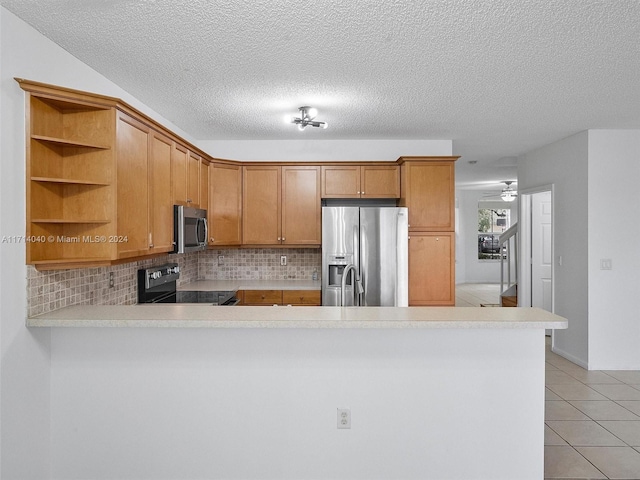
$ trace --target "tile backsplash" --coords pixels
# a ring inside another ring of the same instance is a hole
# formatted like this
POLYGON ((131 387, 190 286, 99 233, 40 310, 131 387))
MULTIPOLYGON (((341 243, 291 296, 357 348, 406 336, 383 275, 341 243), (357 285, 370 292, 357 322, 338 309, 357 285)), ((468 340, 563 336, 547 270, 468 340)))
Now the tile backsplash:
POLYGON ((199 278, 210 280, 284 280, 288 279, 305 280, 310 280, 315 269, 320 277, 321 263, 321 249, 316 248, 282 249, 260 248, 262 249, 228 249, 210 250, 200 253, 199 262, 199 278), (280 260, 282 255, 286 256, 287 266, 280 266, 280 260))
POLYGON ((32 316, 52 311, 68 306, 81 304, 98 305, 128 305, 137 303, 137 270, 170 262, 178 263, 181 270, 181 276, 179 283, 187 283, 196 279, 198 275, 198 253, 181 255, 168 255, 146 260, 107 267, 43 271, 38 271, 32 266, 27 266, 27 315, 32 316), (112 272, 114 276, 114 288, 109 288, 109 277, 112 272))
POLYGON ((315 270, 320 277, 321 263, 321 249, 308 249, 229 249, 211 250, 181 255, 168 255, 147 260, 107 267, 64 270, 38 271, 32 266, 26 266, 27 284, 27 316, 33 316, 76 304, 103 305, 128 305, 137 303, 137 270, 169 262, 175 262, 179 264, 181 272, 180 285, 200 279, 219 280, 256 280, 311 279, 315 270), (279 258, 284 254, 287 258, 287 266, 281 266, 279 258), (112 272, 114 277, 114 288, 109 288, 109 277, 112 272))

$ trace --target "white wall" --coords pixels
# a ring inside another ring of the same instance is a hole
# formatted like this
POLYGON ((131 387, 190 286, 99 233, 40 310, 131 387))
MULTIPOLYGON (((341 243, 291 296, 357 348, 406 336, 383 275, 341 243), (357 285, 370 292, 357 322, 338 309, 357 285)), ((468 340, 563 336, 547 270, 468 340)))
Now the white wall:
POLYGON ((589 367, 595 369, 640 369, 640 319, 637 300, 640 288, 640 187, 640 130, 590 130, 588 140, 589 150, 588 185, 589 191, 588 212, 589 222, 588 235, 589 239, 588 260, 589 284, 589 367), (612 270, 600 270, 600 259, 612 259, 612 270))
POLYGON ((198 141, 198 146, 217 158, 224 158, 245 161, 394 161, 401 156, 452 156, 452 140, 296 140, 282 141, 260 140, 239 140, 237 141, 198 141))
POLYGON ((544 359, 544 332, 540 329, 466 329, 418 330, 388 329, 85 329, 57 328, 51 333, 58 352, 54 355, 52 379, 52 479, 260 479, 340 479, 539 479, 543 477, 544 359), (337 430, 337 408, 351 408, 352 429, 337 430))
MULTIPOLYGON (((49 330, 29 330, 25 327, 26 303, 25 246, 23 242, 13 243, 0 243, 0 369, 0 417, 2 421, 0 454, 2 459, 0 475, 3 479, 43 479, 49 477, 50 459, 49 423, 57 414, 50 409, 51 374, 50 369, 51 342, 49 330)), ((25 234, 25 157, 24 94, 13 77, 19 77, 119 97, 189 139, 188 135, 178 129, 111 82, 41 35, 4 8, 0 6, 0 103, 2 107, 0 121, 1 156, 0 169, 0 235, 5 236, 17 236, 25 234)))
POLYGON ((581 132, 527 154, 520 158, 518 164, 518 191, 545 185, 554 184, 554 210, 555 270, 554 285, 555 313, 569 319, 569 329, 554 332, 554 350, 568 358, 584 366, 588 365, 589 353, 588 347, 589 335, 588 237, 588 207, 589 203, 587 183, 588 171, 588 132, 581 132), (561 255, 563 265, 558 265, 558 259, 561 255))

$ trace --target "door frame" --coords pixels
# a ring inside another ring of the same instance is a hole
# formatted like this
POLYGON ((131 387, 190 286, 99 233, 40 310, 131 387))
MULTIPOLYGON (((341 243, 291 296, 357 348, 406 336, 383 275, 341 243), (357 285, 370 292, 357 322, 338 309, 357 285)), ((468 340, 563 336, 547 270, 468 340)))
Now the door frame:
POLYGON ((519 245, 520 257, 518 260, 519 276, 518 281, 519 285, 518 290, 518 307, 531 306, 532 290, 532 284, 531 280, 532 270, 531 260, 532 254, 532 196, 538 193, 551 192, 551 252, 552 260, 551 270, 552 286, 552 313, 555 313, 555 301, 556 297, 555 292, 555 268, 556 264, 555 257, 555 201, 554 184, 547 184, 536 187, 529 188, 518 192, 519 199, 519 245))

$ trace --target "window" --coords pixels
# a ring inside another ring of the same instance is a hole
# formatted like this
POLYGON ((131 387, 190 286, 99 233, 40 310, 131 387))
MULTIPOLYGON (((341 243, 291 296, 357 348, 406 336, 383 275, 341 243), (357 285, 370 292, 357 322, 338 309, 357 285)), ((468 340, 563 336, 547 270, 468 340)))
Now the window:
POLYGON ((485 208, 479 205, 478 212, 478 259, 483 260, 496 260, 500 258, 499 238, 501 233, 507 230, 510 226, 510 209, 498 208, 485 208))

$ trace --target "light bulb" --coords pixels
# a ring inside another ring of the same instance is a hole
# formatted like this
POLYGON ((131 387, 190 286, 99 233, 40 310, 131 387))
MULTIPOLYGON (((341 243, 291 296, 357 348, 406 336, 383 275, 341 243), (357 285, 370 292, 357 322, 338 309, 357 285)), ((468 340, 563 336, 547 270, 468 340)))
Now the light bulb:
POLYGON ((307 113, 310 119, 313 119, 318 113, 317 109, 312 107, 307 110, 307 113))
POLYGON ((302 124, 298 124, 298 130, 303 131, 305 127, 306 126, 302 124))
POLYGON ((321 128, 324 129, 328 128, 328 124, 329 123, 325 122, 321 124, 321 128))

